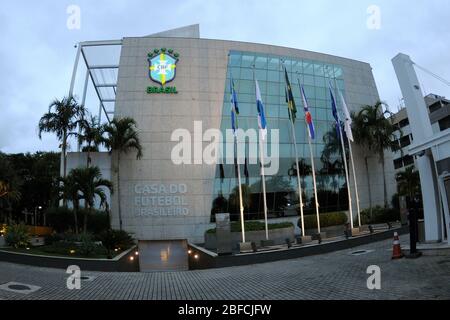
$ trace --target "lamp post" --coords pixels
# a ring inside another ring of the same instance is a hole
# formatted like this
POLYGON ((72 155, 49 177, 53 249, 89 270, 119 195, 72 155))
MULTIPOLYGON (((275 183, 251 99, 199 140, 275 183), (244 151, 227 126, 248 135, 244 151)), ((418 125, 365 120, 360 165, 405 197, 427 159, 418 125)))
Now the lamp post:
POLYGON ((37 210, 41 210, 42 208, 42 206, 37 206, 36 208, 35 206, 34 219, 34 225, 36 228, 37 224, 37 210))

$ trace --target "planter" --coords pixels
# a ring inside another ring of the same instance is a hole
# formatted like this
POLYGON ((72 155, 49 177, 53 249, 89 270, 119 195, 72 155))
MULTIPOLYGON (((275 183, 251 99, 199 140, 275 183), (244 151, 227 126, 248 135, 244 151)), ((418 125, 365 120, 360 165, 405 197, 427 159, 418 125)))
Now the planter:
MULTIPOLYGON (((325 233, 325 237, 322 235, 322 240, 326 237, 330 238, 344 235, 345 226, 341 225, 339 225, 335 226, 325 227, 321 228, 321 233, 325 233)), ((306 235, 312 236, 316 235, 318 230, 316 229, 306 229, 306 235)))
MULTIPOLYGON (((289 227, 287 228, 273 229, 269 230, 269 239, 276 245, 282 244, 286 244, 287 237, 292 243, 295 239, 294 234, 294 227, 289 227)), ((246 238, 246 242, 254 242, 258 248, 262 247, 261 246, 261 241, 266 240, 265 230, 258 231, 247 231, 245 234, 246 238)), ((217 247, 217 239, 215 233, 205 233, 205 249, 215 250, 217 247)), ((238 249, 239 247, 239 243, 242 242, 242 236, 241 232, 231 232, 231 242, 233 248, 238 249)))

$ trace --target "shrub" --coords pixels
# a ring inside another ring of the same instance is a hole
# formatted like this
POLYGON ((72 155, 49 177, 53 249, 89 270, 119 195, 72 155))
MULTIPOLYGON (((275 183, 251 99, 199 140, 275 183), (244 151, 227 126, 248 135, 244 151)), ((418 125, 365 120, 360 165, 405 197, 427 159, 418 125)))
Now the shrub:
POLYGON ((134 245, 134 241, 130 234, 125 231, 121 230, 108 230, 102 232, 99 237, 102 242, 103 246, 108 250, 108 253, 113 250, 117 248, 123 249, 127 249, 134 245))
POLYGON ((384 208, 380 206, 376 206, 372 208, 372 218, 370 212, 370 208, 365 209, 361 211, 361 219, 363 224, 376 223, 384 223, 398 221, 400 220, 400 214, 399 210, 392 208, 384 208))
MULTIPOLYGON (((344 212, 333 212, 329 213, 319 214, 320 220, 320 226, 323 227, 327 227, 334 226, 343 225, 347 222, 348 218, 346 213, 344 212)), ((304 218, 305 229, 312 229, 317 228, 317 219, 316 215, 305 215, 304 218)), ((301 226, 300 217, 298 225, 301 226)))
MULTIPOLYGON (((47 211, 47 222, 56 232, 61 233, 74 230, 74 218, 73 209, 66 207, 60 207, 56 208, 49 208, 47 211)), ((87 231, 94 234, 98 234, 108 229, 109 225, 108 215, 103 211, 95 210, 91 210, 93 211, 88 213, 88 222, 87 231)), ((80 209, 77 214, 78 230, 82 229, 83 225, 85 209, 80 209)))
POLYGON ((5 240, 6 244, 15 248, 21 248, 29 246, 30 242, 30 236, 28 228, 25 224, 18 224, 14 225, 11 225, 6 228, 5 240))
POLYGON ((93 238, 90 234, 86 234, 84 233, 79 235, 79 246, 80 254, 86 256, 90 256, 95 250, 97 245, 94 243, 93 238))
POLYGON ((41 250, 48 253, 65 255, 72 254, 76 256, 82 256, 86 257, 91 256, 95 254, 100 255, 106 254, 106 250, 102 245, 97 245, 94 241, 94 237, 90 234, 82 234, 76 235, 71 233, 59 234, 54 234, 46 238, 46 246, 42 247, 41 250))
MULTIPOLYGON (((265 230, 265 224, 264 222, 256 221, 249 221, 245 222, 245 231, 260 231, 265 230)), ((283 222, 281 223, 270 223, 268 224, 268 228, 269 230, 286 228, 293 227, 293 224, 290 222, 283 222)), ((236 222, 231 222, 230 226, 231 232, 241 232, 241 225, 240 221, 234 221, 236 222)), ((208 233, 216 233, 216 229, 215 228, 205 231, 208 233)))

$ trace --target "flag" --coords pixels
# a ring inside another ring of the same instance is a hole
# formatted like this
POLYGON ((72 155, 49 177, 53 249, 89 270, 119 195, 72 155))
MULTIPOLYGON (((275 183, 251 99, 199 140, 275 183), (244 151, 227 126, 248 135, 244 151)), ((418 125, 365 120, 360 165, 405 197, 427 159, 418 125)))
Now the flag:
POLYGON ((286 89, 285 90, 286 97, 286 101, 288 105, 288 109, 290 110, 290 114, 292 115, 292 122, 295 122, 297 109, 295 103, 292 91, 287 72, 286 68, 284 68, 285 72, 286 89))
POLYGON ((336 106, 336 102, 332 91, 331 84, 330 82, 329 87, 329 88, 331 99, 332 109, 332 113, 336 123, 336 128, 337 138, 340 139, 340 133, 339 135, 340 126, 340 122, 339 117, 336 106))
POLYGON ((222 183, 225 177, 224 171, 224 167, 222 163, 220 163, 219 165, 220 175, 220 179, 222 183))
POLYGON ((249 185, 249 177, 248 164, 248 160, 246 156, 245 161, 244 170, 244 174, 246 178, 246 184, 249 185))
POLYGON ((237 97, 234 86, 234 83, 232 77, 230 79, 231 105, 231 123, 233 131, 234 134, 235 132, 238 127, 237 115, 239 114, 238 104, 237 97))
POLYGON ((258 82, 255 78, 256 95, 256 99, 258 115, 258 126, 262 133, 262 139, 264 140, 267 134, 267 124, 265 116, 264 105, 263 105, 260 91, 258 83, 258 82))
POLYGON ((339 91, 341 100, 342 101, 342 105, 345 118, 344 125, 345 125, 344 129, 347 136, 350 141, 353 142, 354 140, 351 127, 352 121, 349 111, 341 91, 339 91))
POLYGON ((309 135, 309 136, 311 139, 315 139, 315 130, 311 114, 309 110, 309 108, 303 85, 300 87, 302 97, 305 114, 305 118, 306 124, 308 125, 309 131, 308 129, 309 135))

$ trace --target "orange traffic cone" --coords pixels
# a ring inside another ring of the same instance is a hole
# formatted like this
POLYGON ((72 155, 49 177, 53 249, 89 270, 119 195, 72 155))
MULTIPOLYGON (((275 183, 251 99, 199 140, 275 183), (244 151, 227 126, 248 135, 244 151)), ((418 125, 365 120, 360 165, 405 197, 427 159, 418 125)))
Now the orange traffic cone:
POLYGON ((392 260, 393 259, 399 259, 404 257, 404 256, 401 249, 398 233, 396 232, 394 232, 393 250, 392 260))

